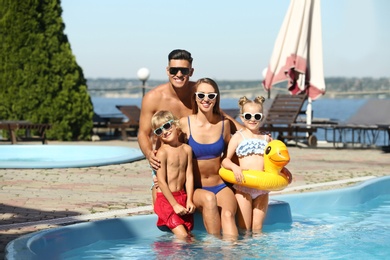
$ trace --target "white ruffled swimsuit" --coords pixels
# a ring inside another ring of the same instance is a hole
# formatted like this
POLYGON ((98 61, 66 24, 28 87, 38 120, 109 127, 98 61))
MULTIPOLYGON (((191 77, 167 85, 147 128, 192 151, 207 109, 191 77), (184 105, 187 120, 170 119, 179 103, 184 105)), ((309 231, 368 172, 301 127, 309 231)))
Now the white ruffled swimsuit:
MULTIPOLYGON (((240 158, 247 156, 254 155, 264 155, 264 151, 268 143, 268 141, 264 139, 252 138, 245 138, 245 137, 241 131, 236 132, 240 133, 243 139, 239 144, 236 149, 236 155, 240 158)), ((235 189, 240 191, 251 195, 252 199, 254 199, 261 195, 269 193, 269 191, 266 191, 247 187, 235 184, 233 186, 235 189)))
POLYGON ((242 136, 244 140, 238 145, 236 149, 236 153, 238 157, 243 157, 256 154, 257 155, 263 155, 264 153, 265 147, 266 147, 268 143, 266 140, 262 139, 252 138, 246 139, 244 135, 243 135, 241 131, 238 131, 242 136))

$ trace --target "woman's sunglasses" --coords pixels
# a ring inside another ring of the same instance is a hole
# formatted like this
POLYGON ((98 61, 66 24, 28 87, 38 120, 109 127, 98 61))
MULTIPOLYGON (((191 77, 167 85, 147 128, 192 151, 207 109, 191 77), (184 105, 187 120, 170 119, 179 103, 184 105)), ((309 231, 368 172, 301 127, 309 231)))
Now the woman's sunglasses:
POLYGON ((263 117, 263 114, 261 113, 257 113, 253 114, 249 113, 243 113, 242 116, 243 116, 245 120, 251 120, 252 116, 256 121, 260 121, 263 117))
POLYGON ((196 95, 198 99, 202 100, 207 96, 208 99, 210 100, 214 100, 217 96, 219 94, 215 93, 207 93, 209 94, 199 92, 195 92, 195 96, 196 95))
POLYGON ((171 129, 172 125, 172 124, 174 121, 175 120, 172 120, 168 121, 168 122, 164 124, 160 127, 154 130, 154 134, 157 134, 155 135, 160 136, 163 132, 163 130, 167 130, 171 129))
POLYGON ((180 67, 170 67, 169 69, 169 73, 172 75, 176 75, 180 70, 182 74, 185 75, 189 75, 190 71, 190 68, 180 67))

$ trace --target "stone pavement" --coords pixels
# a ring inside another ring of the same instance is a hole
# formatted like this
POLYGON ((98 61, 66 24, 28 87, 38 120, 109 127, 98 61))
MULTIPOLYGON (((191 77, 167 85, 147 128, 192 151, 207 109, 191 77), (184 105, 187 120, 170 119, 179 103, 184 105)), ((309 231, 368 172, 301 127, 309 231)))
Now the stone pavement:
MULTIPOLYGON (((150 169, 146 160, 141 160, 130 163, 97 167, 54 169, 0 169, 0 252, 4 252, 6 244, 20 236, 40 230, 83 221, 92 221, 98 219, 127 216, 135 214, 151 214, 151 194, 150 190, 151 180, 150 169)), ((294 147, 289 147, 291 162, 286 166, 294 174, 294 179, 290 187, 307 187, 294 190, 288 192, 304 192, 316 190, 332 189, 354 184, 353 178, 369 176, 382 176, 390 174, 390 154, 374 149, 365 150, 353 149, 342 150, 334 149, 314 149, 294 147), (340 183, 324 186, 304 186, 309 184, 329 182, 347 179, 352 181, 345 184, 340 183)), ((136 140, 124 141, 113 141, 85 142, 77 142, 76 144, 124 146, 139 148, 136 140)), ((4 257, 4 253, 0 253, 0 259, 4 257)), ((74 144, 76 143, 64 143, 60 144, 74 144)), ((57 143, 49 142, 49 145, 57 143)))

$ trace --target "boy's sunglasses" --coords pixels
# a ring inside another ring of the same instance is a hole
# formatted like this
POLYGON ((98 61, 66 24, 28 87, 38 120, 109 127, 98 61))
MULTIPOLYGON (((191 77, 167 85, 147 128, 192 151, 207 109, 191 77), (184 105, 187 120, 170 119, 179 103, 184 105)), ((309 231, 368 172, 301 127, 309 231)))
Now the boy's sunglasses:
POLYGON ((171 75, 175 75, 179 72, 177 71, 182 71, 180 72, 184 75, 189 75, 190 71, 190 68, 180 67, 171 67, 169 68, 169 72, 171 75))
POLYGON ((263 114, 261 113, 257 113, 253 114, 249 113, 243 113, 242 116, 243 116, 245 120, 251 120, 252 116, 256 121, 260 121, 263 117, 263 114))
POLYGON ((160 127, 154 130, 154 134, 157 134, 155 135, 160 136, 163 132, 163 130, 167 130, 171 129, 172 125, 172 124, 174 121, 175 120, 172 120, 168 121, 168 122, 164 124, 160 127))
POLYGON ((207 93, 209 94, 199 92, 195 92, 195 96, 196 95, 198 99, 202 100, 207 96, 208 99, 210 100, 214 100, 217 96, 219 94, 215 93, 207 93))

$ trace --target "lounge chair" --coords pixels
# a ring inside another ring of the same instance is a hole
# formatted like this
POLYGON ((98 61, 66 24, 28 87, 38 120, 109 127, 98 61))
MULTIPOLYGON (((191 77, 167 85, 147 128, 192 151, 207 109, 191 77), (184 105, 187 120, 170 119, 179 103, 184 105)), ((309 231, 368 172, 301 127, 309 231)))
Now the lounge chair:
POLYGON ((51 128, 51 124, 32 123, 28 121, 0 121, 0 129, 8 131, 8 135, 12 144, 17 144, 18 140, 25 141, 34 141, 38 140, 42 142, 42 144, 47 144, 46 135, 46 130, 50 129, 51 128), (24 132, 24 136, 18 135, 18 130, 25 130, 24 132), (38 136, 31 136, 31 131, 36 131, 38 132, 38 136))
POLYGON ((358 144, 361 146, 375 146, 381 134, 384 134, 384 139, 387 140, 387 146, 390 138, 390 100, 386 99, 369 99, 354 115, 344 122, 338 124, 329 128, 333 131, 333 143, 335 147, 337 143, 342 143, 344 147, 351 143, 352 147, 358 144))
POLYGON ((317 128, 297 120, 300 114, 305 114, 305 111, 301 110, 308 96, 303 95, 278 94, 274 99, 268 110, 265 111, 265 120, 262 126, 262 130, 277 134, 277 139, 285 142, 288 140, 294 140, 297 142, 301 140, 307 141, 308 146, 313 147, 317 146, 317 139, 314 134, 317 128))
POLYGON ((121 133, 122 139, 123 140, 127 140, 128 136, 127 134, 127 130, 131 130, 135 135, 137 135, 139 124, 140 112, 141 112, 139 107, 135 105, 118 105, 115 107, 119 110, 126 116, 127 120, 119 122, 112 121, 112 120, 108 122, 107 127, 110 128, 119 129, 121 133))

